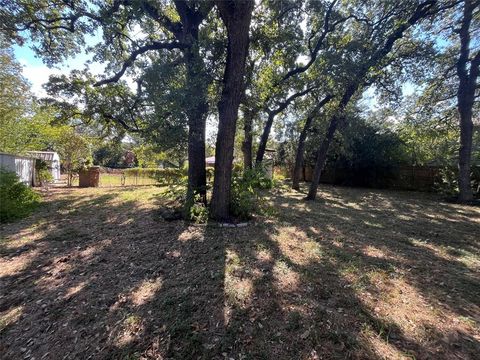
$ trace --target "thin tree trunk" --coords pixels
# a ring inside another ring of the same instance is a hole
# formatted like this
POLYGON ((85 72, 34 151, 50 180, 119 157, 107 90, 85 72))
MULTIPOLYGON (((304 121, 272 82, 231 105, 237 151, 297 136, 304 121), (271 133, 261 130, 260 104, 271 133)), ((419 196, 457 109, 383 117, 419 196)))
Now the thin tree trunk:
POLYGON ((219 122, 215 154, 214 185, 211 206, 211 216, 217 220, 228 220, 230 216, 231 182, 234 142, 239 105, 243 95, 244 87, 245 62, 248 51, 249 35, 249 29, 254 0, 240 1, 219 1, 217 4, 221 18, 226 26, 228 39, 226 63, 223 81, 223 88, 221 98, 218 104, 219 116, 219 122))
POLYGON ((340 119, 344 117, 344 112, 349 102, 359 87, 359 82, 354 82, 347 87, 338 106, 336 111, 332 117, 324 139, 318 151, 313 175, 308 194, 305 200, 315 200, 322 171, 325 165, 326 160, 329 147, 332 141, 340 119))
POLYGON ((328 128, 327 133, 318 151, 317 156, 316 162, 313 175, 308 194, 306 198, 308 200, 315 200, 321 175, 324 168, 329 147, 334 136, 339 120, 338 116, 334 115, 331 120, 328 128))
POLYGON ((478 1, 465 0, 462 23, 459 33, 461 46, 459 57, 457 61, 457 73, 459 80, 459 85, 457 93, 458 102, 457 107, 459 115, 460 129, 459 168, 459 175, 458 179, 459 189, 459 195, 458 200, 461 202, 467 202, 473 200, 473 193, 470 181, 472 142, 473 131, 472 110, 475 98, 475 94, 477 78, 479 74, 480 56, 479 51, 471 61, 470 58, 470 27, 474 8, 478 5, 478 1), (470 70, 467 66, 470 61, 470 70))
POLYGON ((279 114, 287 108, 295 99, 303 96, 307 94, 313 90, 315 86, 309 87, 304 90, 295 93, 291 95, 284 101, 280 103, 276 109, 272 110, 267 108, 266 111, 268 115, 267 121, 264 127, 257 152, 256 159, 256 165, 260 165, 262 162, 264 157, 267 144, 275 116, 279 114))
POLYGON ((252 156, 253 138, 252 130, 253 126, 253 115, 251 111, 245 110, 244 115, 244 140, 242 144, 242 148, 244 164, 244 171, 248 170, 252 168, 253 154, 252 156))
POLYGON ((307 134, 313 120, 314 116, 308 116, 305 123, 299 138, 296 154, 294 168, 292 176, 292 189, 299 190, 300 188, 300 178, 302 174, 302 171, 304 163, 304 155, 305 141, 307 137, 307 134))
POLYGON ((268 140, 276 113, 272 112, 268 112, 268 117, 263 130, 260 140, 259 145, 256 156, 256 165, 258 165, 262 163, 265 153, 268 140))
POLYGON ((310 128, 314 118, 322 107, 330 101, 334 97, 328 95, 321 101, 320 101, 310 113, 307 118, 299 138, 296 154, 294 168, 292 176, 292 189, 299 190, 300 186, 300 179, 302 175, 302 171, 304 163, 304 155, 305 141, 307 137, 308 132, 310 128))

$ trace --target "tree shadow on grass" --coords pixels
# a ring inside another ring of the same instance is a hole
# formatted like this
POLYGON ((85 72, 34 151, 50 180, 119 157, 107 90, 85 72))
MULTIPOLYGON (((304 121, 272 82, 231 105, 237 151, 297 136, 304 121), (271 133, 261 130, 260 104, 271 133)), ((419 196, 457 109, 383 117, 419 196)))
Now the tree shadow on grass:
POLYGON ((322 245, 326 256, 334 261, 336 269, 344 279, 350 279, 357 295, 363 299, 369 296, 375 301, 386 299, 400 309, 383 309, 386 316, 402 323, 407 316, 413 324, 409 327, 402 324, 402 329, 417 327, 415 337, 423 346, 413 346, 397 335, 388 344, 398 344, 398 348, 413 352, 417 358, 448 358, 454 356, 473 358, 480 352, 479 331, 480 315, 479 300, 480 294, 479 257, 480 214, 476 208, 438 203, 433 196, 423 194, 326 187, 320 201, 301 203, 297 197, 280 197, 274 200, 277 207, 283 207, 286 211, 279 211, 279 221, 294 226, 297 232, 303 231, 322 245), (408 305, 398 305, 400 299, 408 305), (466 322, 456 327, 455 322, 466 322), (393 291, 400 294, 388 294, 393 291))
POLYGON ((195 226, 179 222, 166 223, 158 215, 159 200, 155 190, 112 190, 95 193, 83 192, 55 196, 45 210, 22 222, 2 228, 1 235, 5 237, 0 254, 4 267, 0 279, 0 311, 4 320, 0 327, 0 352, 6 360, 33 356, 37 359, 85 358, 104 359, 298 359, 391 358, 413 355, 417 358, 474 358, 479 348, 478 335, 464 327, 456 331, 420 316, 414 320, 424 335, 412 334, 396 314, 385 313, 389 292, 398 291, 397 281, 406 281, 425 302, 412 301, 416 307, 434 305, 445 312, 474 319, 478 284, 472 269, 451 255, 439 251, 445 243, 460 251, 471 252, 478 244, 467 244, 464 238, 473 228, 467 219, 471 214, 451 215, 447 209, 437 210, 448 222, 443 225, 429 221, 432 208, 415 209, 415 200, 403 195, 339 190, 331 187, 320 202, 305 203, 291 194, 280 194, 271 199, 278 212, 277 219, 264 219, 245 228, 226 229, 213 226, 195 226), (438 243, 430 244, 432 223, 441 227, 438 243), (444 234, 448 223, 449 233, 462 237, 449 243, 444 234), (445 282, 446 288, 437 285, 439 278, 445 282))
POLYGON ((3 319, 0 336, 2 358, 12 359, 30 357, 49 359, 99 358, 196 358, 198 354, 206 354, 217 349, 222 330, 224 255, 221 240, 214 243, 205 241, 216 236, 209 228, 189 227, 181 222, 165 223, 159 218, 156 201, 147 209, 134 200, 124 200, 132 196, 121 189, 89 199, 85 196, 69 196, 52 201, 42 215, 2 229, 2 236, 11 241, 4 241, 1 258, 7 266, 0 279, 0 310, 3 319), (21 237, 16 236, 19 231, 32 240, 18 248, 21 237), (31 226, 38 224, 38 234, 31 234, 31 226))

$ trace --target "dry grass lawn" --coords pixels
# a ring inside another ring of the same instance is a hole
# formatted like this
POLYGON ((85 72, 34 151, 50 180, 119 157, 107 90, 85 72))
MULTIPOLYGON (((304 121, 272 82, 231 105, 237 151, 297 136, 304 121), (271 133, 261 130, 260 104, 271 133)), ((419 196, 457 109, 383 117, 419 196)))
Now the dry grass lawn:
POLYGON ((480 209, 441 202, 434 195, 323 186, 318 202, 303 202, 301 194, 278 189, 271 197, 271 217, 261 218, 244 228, 219 228, 215 226, 197 226, 180 221, 167 223, 159 215, 161 188, 152 187, 113 189, 54 189, 46 199, 45 205, 29 218, 0 227, 0 358, 8 359, 347 359, 479 359, 480 348, 480 209))

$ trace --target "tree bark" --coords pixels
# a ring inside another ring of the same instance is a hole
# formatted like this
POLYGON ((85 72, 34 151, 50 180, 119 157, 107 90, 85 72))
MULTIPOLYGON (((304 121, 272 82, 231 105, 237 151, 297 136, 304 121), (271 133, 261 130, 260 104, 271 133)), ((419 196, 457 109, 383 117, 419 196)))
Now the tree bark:
POLYGON ((459 85, 457 93, 457 108, 459 115, 460 129, 459 168, 458 182, 459 186, 459 193, 458 200, 461 202, 468 202, 474 199, 470 181, 472 142, 473 131, 472 110, 475 98, 476 84, 479 72, 480 58, 480 52, 478 52, 474 58, 470 61, 470 27, 472 19, 473 10, 480 3, 477 1, 465 0, 464 5, 462 23, 459 30, 460 42, 460 53, 456 64, 459 81, 459 85), (468 70, 468 64, 470 62, 470 69, 468 70))
POLYGON ((276 113, 272 112, 268 111, 268 117, 263 130, 260 140, 259 145, 256 156, 256 165, 260 165, 263 160, 265 153, 268 140, 276 113))
POLYGON ((338 116, 332 116, 326 135, 318 151, 313 175, 308 194, 305 200, 315 200, 321 175, 325 164, 328 151, 330 145, 335 133, 339 120, 338 116))
POLYGON ((206 205, 206 187, 205 146, 206 118, 208 111, 208 90, 209 80, 206 74, 206 69, 204 61, 200 54, 199 47, 199 27, 201 23, 207 16, 213 6, 213 2, 205 2, 203 8, 196 8, 195 3, 190 4, 185 1, 176 1, 175 6, 180 18, 180 22, 181 26, 172 26, 171 30, 176 38, 179 42, 186 45, 182 50, 186 67, 186 86, 189 92, 189 105, 185 110, 188 121, 188 176, 186 212, 193 203, 198 194, 206 205))
POLYGON ((242 144, 242 148, 244 164, 244 171, 252 169, 253 153, 252 155, 253 139, 252 129, 253 127, 253 112, 246 109, 244 112, 244 140, 242 144))
POLYGON ((206 152, 205 147, 206 118, 208 110, 207 93, 208 81, 204 75, 204 67, 203 61, 200 57, 196 44, 185 53, 187 71, 187 87, 192 90, 191 98, 192 106, 187 111, 188 124, 189 128, 188 135, 188 160, 189 164, 188 169, 187 207, 193 203, 195 195, 199 195, 204 203, 206 203, 206 175, 205 156, 206 152))
POLYGON ((304 155, 305 141, 307 137, 307 133, 310 127, 313 120, 313 116, 308 116, 299 138, 296 154, 294 168, 292 178, 292 189, 296 190, 300 190, 300 179, 302 175, 302 171, 304 163, 304 155))
POLYGON ((458 109, 460 116, 460 138, 459 161, 459 176, 458 180, 459 190, 459 195, 458 200, 461 202, 468 202, 473 200, 473 193, 470 180, 471 164, 472 138, 473 131, 472 112, 471 108, 459 102, 458 109))
POLYGON ((302 171, 304 163, 304 155, 305 141, 307 137, 308 132, 315 117, 320 109, 330 101, 334 97, 327 95, 324 99, 320 101, 310 113, 307 117, 303 128, 299 138, 296 154, 294 168, 292 176, 292 189, 299 190, 300 186, 300 179, 302 175, 302 171))
POLYGON ((226 27, 228 37, 226 64, 223 79, 223 88, 220 100, 218 104, 219 122, 215 154, 214 185, 211 206, 211 216, 217 220, 229 220, 230 216, 231 182, 234 142, 239 105, 242 99, 244 88, 245 65, 249 42, 249 29, 254 0, 236 1, 224 1, 220 0, 216 3, 219 10, 220 16, 226 27))

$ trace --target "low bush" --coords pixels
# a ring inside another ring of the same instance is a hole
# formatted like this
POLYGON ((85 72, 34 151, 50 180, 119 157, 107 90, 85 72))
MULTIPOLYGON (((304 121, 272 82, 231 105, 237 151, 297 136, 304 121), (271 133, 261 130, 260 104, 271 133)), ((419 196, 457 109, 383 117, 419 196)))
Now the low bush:
POLYGON ((263 203, 263 198, 260 191, 263 189, 271 189, 273 185, 273 181, 265 176, 265 170, 258 168, 253 168, 242 173, 234 171, 232 179, 232 194, 231 211, 234 216, 245 220, 251 218, 254 213, 259 211, 263 203))
POLYGON ((40 196, 32 189, 21 182, 15 173, 0 169, 0 222, 7 222, 27 216, 40 202, 40 196))
MULTIPOLYGON (((453 166, 446 166, 442 168, 441 167, 439 176, 435 183, 435 190, 441 194, 447 197, 454 197, 458 196, 459 192, 458 181, 458 168, 453 166)), ((471 184, 473 193, 475 197, 480 197, 480 166, 473 166, 471 172, 471 184)))
POLYGON ((204 201, 202 196, 200 194, 196 194, 193 199, 192 205, 186 207, 187 214, 187 218, 192 221, 198 224, 205 223, 208 221, 209 215, 209 210, 204 201))
POLYGON ((446 166, 440 169, 439 177, 435 183, 435 190, 444 196, 449 197, 456 197, 458 194, 458 170, 453 167, 446 166))

